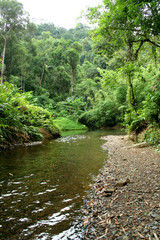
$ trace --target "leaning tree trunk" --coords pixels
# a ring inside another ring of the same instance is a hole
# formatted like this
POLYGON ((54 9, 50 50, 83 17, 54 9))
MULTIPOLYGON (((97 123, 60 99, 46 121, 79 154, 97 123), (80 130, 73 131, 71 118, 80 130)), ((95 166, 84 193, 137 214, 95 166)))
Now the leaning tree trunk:
POLYGON ((1 84, 3 84, 4 78, 4 71, 5 63, 4 65, 5 57, 6 49, 7 41, 5 37, 4 40, 3 50, 1 54, 2 59, 1 68, 1 84))

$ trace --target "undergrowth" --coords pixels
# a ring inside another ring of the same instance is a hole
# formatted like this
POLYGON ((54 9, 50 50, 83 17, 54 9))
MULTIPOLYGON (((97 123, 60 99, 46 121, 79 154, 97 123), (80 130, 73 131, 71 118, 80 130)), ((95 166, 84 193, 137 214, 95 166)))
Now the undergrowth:
POLYGON ((43 128, 55 137, 56 136, 60 136, 60 130, 53 121, 52 114, 48 111, 40 107, 34 105, 33 97, 31 92, 24 93, 20 93, 18 89, 12 84, 4 83, 6 84, 0 85, 0 144, 1 146, 14 143, 20 143, 32 141, 37 141, 45 139, 39 131, 40 128, 43 128))
POLYGON ((87 128, 86 126, 76 121, 74 121, 68 118, 60 117, 58 118, 53 121, 62 131, 77 130, 86 130, 87 128))

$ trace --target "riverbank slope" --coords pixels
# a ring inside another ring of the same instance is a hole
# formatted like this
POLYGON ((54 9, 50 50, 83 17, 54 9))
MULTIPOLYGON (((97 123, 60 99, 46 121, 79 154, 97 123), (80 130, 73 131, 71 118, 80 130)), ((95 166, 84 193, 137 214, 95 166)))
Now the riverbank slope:
POLYGON ((90 200, 87 204, 85 212, 86 216, 84 220, 85 235, 83 239, 107 239, 112 240, 148 239, 150 240, 154 239, 158 240, 160 236, 160 152, 156 152, 150 145, 150 147, 145 144, 133 144, 133 142, 128 139, 128 136, 108 136, 102 139, 108 141, 103 145, 109 151, 109 159, 97 178, 92 188, 90 200))

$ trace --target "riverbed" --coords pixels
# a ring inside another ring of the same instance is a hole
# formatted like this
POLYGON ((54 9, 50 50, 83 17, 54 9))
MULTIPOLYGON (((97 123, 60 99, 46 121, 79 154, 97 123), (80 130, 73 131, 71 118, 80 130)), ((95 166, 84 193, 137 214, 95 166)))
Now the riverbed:
POLYGON ((114 130, 109 131, 97 131, 68 133, 56 140, 47 141, 41 145, 24 147, 20 147, 0 153, 0 187, 1 191, 0 202, 1 207, 0 212, 1 219, 0 224, 0 239, 44 239, 52 239, 56 240, 63 239, 82 239, 83 234, 82 229, 83 215, 82 211, 84 199, 87 198, 90 186, 102 167, 107 158, 107 152, 102 146, 104 142, 101 137, 111 134, 121 133, 114 130))

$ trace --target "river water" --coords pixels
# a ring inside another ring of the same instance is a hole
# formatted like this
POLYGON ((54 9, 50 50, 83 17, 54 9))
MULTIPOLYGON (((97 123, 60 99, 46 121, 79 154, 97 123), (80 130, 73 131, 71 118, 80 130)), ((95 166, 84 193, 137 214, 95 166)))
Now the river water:
POLYGON ((0 199, 0 240, 9 239, 13 240, 24 239, 41 239, 46 240, 50 239, 57 240, 61 239, 65 240, 70 239, 83 239, 83 230, 82 225, 83 219, 83 215, 82 211, 84 199, 86 199, 89 189, 94 177, 98 174, 99 170, 103 165, 104 161, 107 157, 107 153, 102 147, 104 141, 99 138, 111 134, 116 134, 117 132, 113 131, 98 131, 66 133, 71 135, 61 137, 56 140, 49 141, 41 145, 26 147, 20 147, 0 153, 0 188, 1 192, 0 199))

